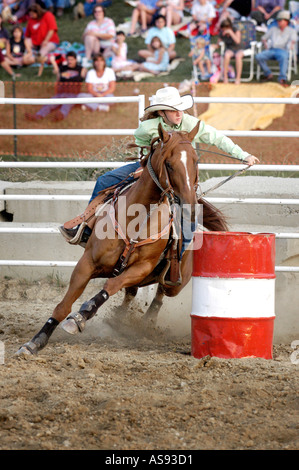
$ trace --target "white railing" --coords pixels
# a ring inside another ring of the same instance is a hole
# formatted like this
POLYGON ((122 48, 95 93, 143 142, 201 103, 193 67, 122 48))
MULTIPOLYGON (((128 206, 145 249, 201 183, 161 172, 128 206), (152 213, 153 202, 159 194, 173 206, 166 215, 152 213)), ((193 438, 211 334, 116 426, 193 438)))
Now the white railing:
POLYGON ((97 98, 93 97, 77 98, 61 98, 57 99, 51 98, 42 99, 24 98, 0 98, 0 105, 10 104, 15 105, 19 104, 32 105, 47 105, 60 104, 58 105, 67 104, 76 104, 99 103, 97 104, 106 103, 138 103, 138 116, 140 117, 143 115, 145 106, 145 95, 139 95, 137 96, 108 97, 97 98))
MULTIPOLYGON (((117 103, 124 102, 138 102, 138 115, 140 120, 144 112, 145 104, 144 94, 135 97, 83 98, 41 99, 7 98, 0 98, 0 104, 25 104, 38 105, 71 103, 76 104, 84 104, 94 102, 100 103, 111 102, 117 103)), ((13 129, 0 129, 0 135, 122 135, 133 135, 135 129, 13 129)), ((101 168, 116 168, 126 164, 122 162, 4 162, 0 162, 0 168, 101 168)), ((193 99, 197 103, 224 103, 295 104, 299 104, 299 98, 241 98, 225 97, 221 98, 197 97, 193 99)), ((243 137, 247 136, 262 137, 299 138, 299 131, 240 131, 222 130, 222 133, 228 136, 243 137)), ((206 198, 214 203, 277 204, 299 204, 299 199, 274 199, 234 198, 206 198)), ((90 196, 80 195, 4 195, 0 195, 0 200, 81 200, 88 201, 90 196)), ((60 261, 0 260, 0 265, 25 266, 73 267, 78 262, 60 261)), ((44 233, 59 234, 58 229, 54 227, 36 228, 18 228, 0 227, 0 233, 44 233)), ((278 171, 295 172, 299 171, 299 165, 260 165, 248 169, 256 171, 278 171)), ((200 170, 240 170, 240 164, 200 164, 200 170)), ((295 239, 299 238, 299 234, 293 233, 275 233, 276 238, 286 238, 295 239)), ((299 267, 281 266, 276 266, 276 271, 299 272, 299 267)))
MULTIPOLYGON (((65 98, 55 99, 51 98, 45 99, 19 98, 0 98, 0 104, 11 104, 15 105, 20 104, 40 105, 53 104, 68 104, 105 103, 138 102, 138 115, 140 120, 144 112, 145 104, 145 95, 139 95, 134 97, 122 96, 124 97, 82 98, 65 98)), ((20 135, 93 135, 133 135, 135 129, 0 129, 0 135, 11 135, 15 136, 20 135)), ((195 103, 229 103, 244 104, 248 103, 253 104, 299 104, 299 98, 247 98, 219 97, 215 98, 207 97, 194 97, 195 103)), ((223 134, 233 137, 272 137, 299 138, 299 131, 242 131, 222 130, 223 134)))
MULTIPOLYGON (((108 168, 112 165, 106 162, 56 162, 32 162, 0 162, 0 167, 7 167, 12 168, 21 167, 48 168, 47 164, 51 167, 74 167, 84 168, 97 167, 108 168)), ((214 197, 205 199, 213 203, 232 204, 232 203, 253 204, 299 205, 299 199, 279 199, 257 198, 219 198, 214 197)), ((28 200, 69 201, 88 201, 91 197, 88 195, 24 195, 15 195, 1 194, 0 200, 28 200)), ((73 261, 19 260, 0 260, 0 266, 21 266, 54 267, 73 267, 78 263, 73 261)), ((20 227, 0 227, 0 233, 47 234, 60 234, 58 228, 52 227, 40 227, 36 228, 20 227)), ((275 233, 276 239, 299 239, 299 233, 275 233)), ((275 266, 275 272, 299 272, 299 267, 285 266, 275 266)), ((207 165, 204 164, 199 166, 207 169, 218 169, 219 166, 224 167, 223 169, 227 169, 227 167, 240 168, 240 165, 207 165)), ((284 171, 287 166, 281 165, 275 165, 276 170, 284 171)), ((124 166, 124 162, 111 162, 114 167, 124 166)), ((293 171, 299 171, 299 165, 291 165, 293 171)), ((271 172, 272 165, 266 165, 266 170, 271 172)), ((256 169, 261 169, 261 164, 256 169)))

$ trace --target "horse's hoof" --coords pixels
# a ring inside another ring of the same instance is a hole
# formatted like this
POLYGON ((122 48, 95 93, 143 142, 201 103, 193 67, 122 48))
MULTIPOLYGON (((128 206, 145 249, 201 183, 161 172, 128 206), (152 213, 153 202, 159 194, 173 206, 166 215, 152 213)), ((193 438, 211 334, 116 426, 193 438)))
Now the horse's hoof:
POLYGON ((85 320, 83 316, 79 313, 75 313, 73 314, 72 314, 65 320, 61 323, 61 327, 67 332, 70 334, 75 335, 81 332, 85 329, 85 320))
POLYGON ((33 355, 37 354, 37 347, 34 343, 30 342, 26 343, 21 347, 19 349, 16 353, 17 356, 26 355, 33 355))
POLYGON ((144 327, 148 327, 155 328, 157 325, 157 316, 154 314, 146 313, 141 317, 141 321, 144 327))

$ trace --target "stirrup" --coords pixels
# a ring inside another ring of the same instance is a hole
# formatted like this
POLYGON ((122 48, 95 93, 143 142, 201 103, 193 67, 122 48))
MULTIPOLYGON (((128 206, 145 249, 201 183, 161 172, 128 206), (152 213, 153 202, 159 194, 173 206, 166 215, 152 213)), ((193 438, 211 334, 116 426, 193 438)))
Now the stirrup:
POLYGON ((79 242, 81 242, 84 230, 87 225, 87 223, 86 222, 82 222, 79 227, 77 232, 74 237, 71 240, 67 241, 71 244, 76 245, 81 243, 79 242))

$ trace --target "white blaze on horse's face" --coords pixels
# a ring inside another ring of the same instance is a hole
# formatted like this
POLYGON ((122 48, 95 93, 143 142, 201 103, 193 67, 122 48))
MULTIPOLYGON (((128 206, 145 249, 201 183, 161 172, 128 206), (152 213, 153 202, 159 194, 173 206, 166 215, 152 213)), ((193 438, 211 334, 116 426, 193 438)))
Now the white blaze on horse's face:
POLYGON ((189 176, 187 168, 187 152, 183 150, 182 152, 181 150, 181 161, 183 164, 185 168, 186 174, 186 180, 189 190, 191 191, 190 179, 189 176))

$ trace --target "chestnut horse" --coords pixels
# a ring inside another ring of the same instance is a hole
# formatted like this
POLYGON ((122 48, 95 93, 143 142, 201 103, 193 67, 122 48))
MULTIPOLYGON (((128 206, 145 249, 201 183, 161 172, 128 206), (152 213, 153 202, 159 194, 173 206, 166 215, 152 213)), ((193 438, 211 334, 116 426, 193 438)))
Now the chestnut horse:
POLYGON ((146 282, 162 259, 169 242, 169 236, 173 231, 173 223, 174 215, 170 206, 174 198, 191 209, 191 218, 194 218, 196 208, 199 202, 203 204, 203 225, 209 230, 227 230, 223 214, 203 200, 197 201, 196 191, 198 183, 198 157, 191 143, 199 130, 199 122, 190 133, 182 132, 167 133, 159 124, 159 137, 152 141, 149 153, 141 159, 142 173, 139 179, 124 192, 127 210, 125 216, 121 211, 118 197, 106 203, 106 215, 103 217, 103 205, 96 219, 96 223, 84 252, 73 271, 67 291, 63 299, 55 308, 51 317, 33 339, 21 347, 17 353, 36 354, 45 346, 56 327, 61 321, 63 329, 72 334, 83 331, 86 321, 93 317, 99 308, 108 298, 124 288, 126 292, 124 304, 137 293, 138 287, 152 283, 158 283, 157 293, 144 317, 155 322, 162 303, 163 296, 176 296, 189 282, 192 272, 192 250, 184 251, 181 262, 181 282, 177 285, 166 285, 153 276, 150 281, 146 282), (91 299, 83 303, 79 312, 70 314, 73 304, 83 292, 91 278, 107 278, 102 290, 91 299), (129 211, 135 204, 144 208, 146 212, 145 220, 138 224, 139 230, 133 239, 127 237, 128 227, 135 221, 129 211), (157 218, 156 225, 152 223, 152 208, 163 206, 162 214, 157 218), (110 230, 110 236, 103 237, 104 226, 110 230), (141 232, 148 235, 141 236, 141 232), (125 222, 120 222, 121 217, 125 222))

